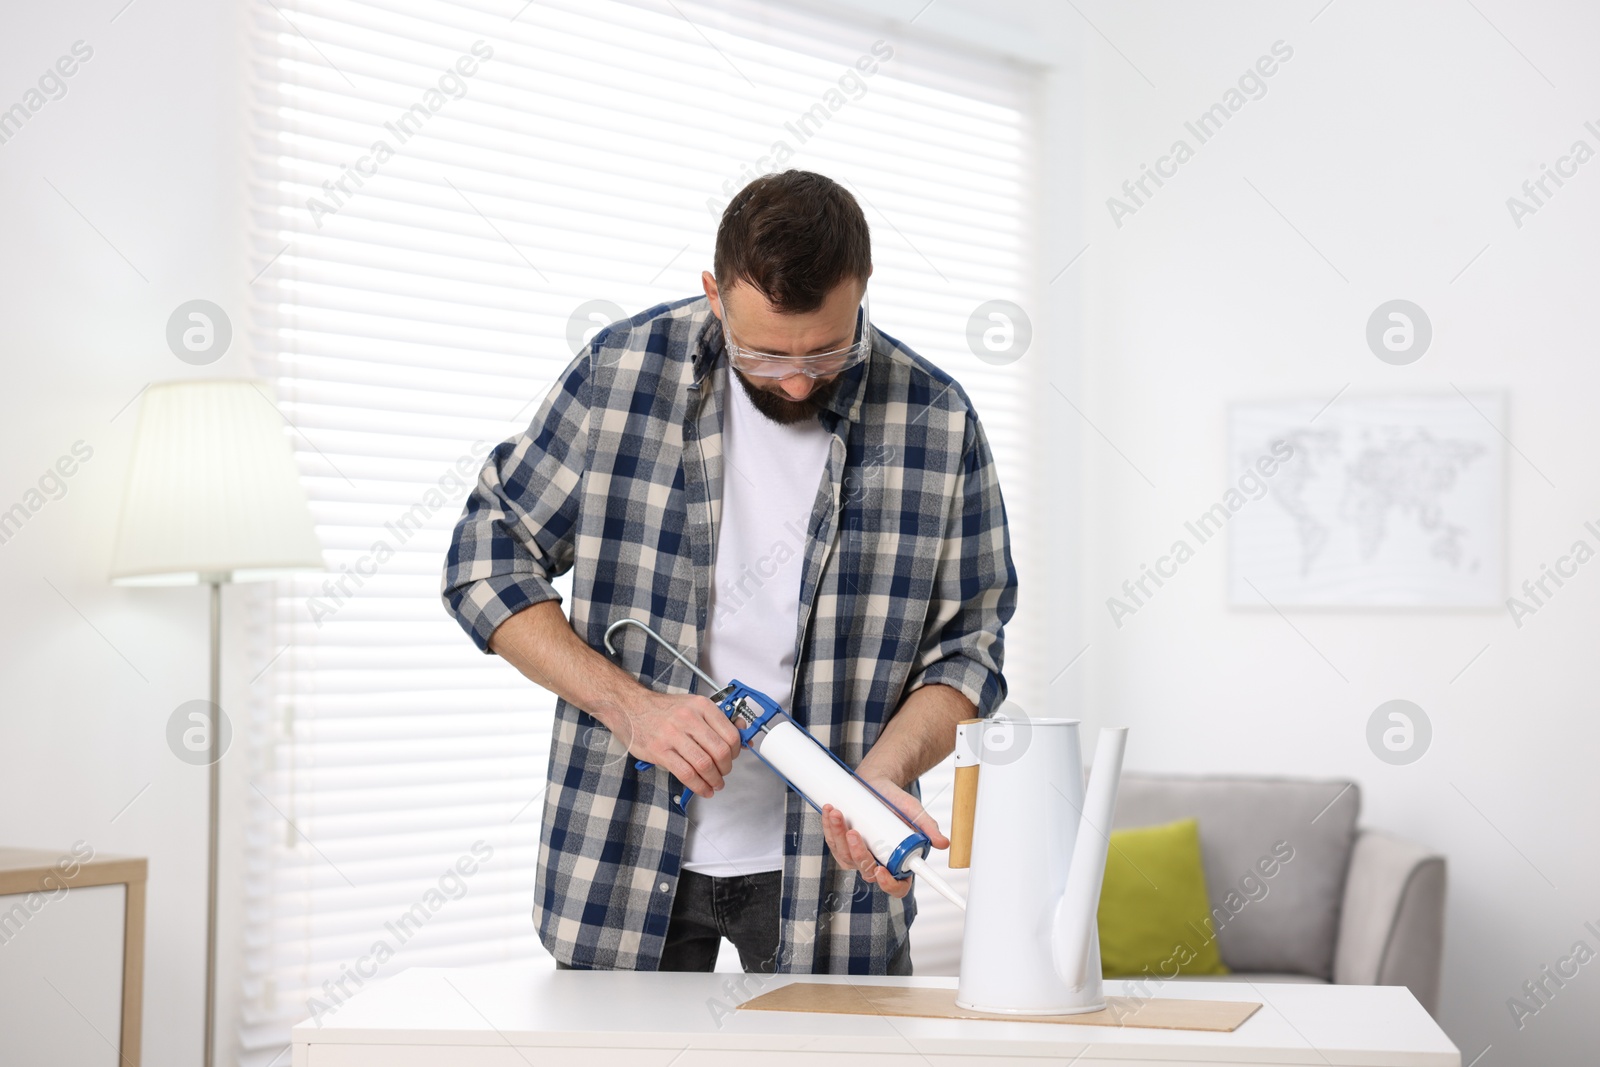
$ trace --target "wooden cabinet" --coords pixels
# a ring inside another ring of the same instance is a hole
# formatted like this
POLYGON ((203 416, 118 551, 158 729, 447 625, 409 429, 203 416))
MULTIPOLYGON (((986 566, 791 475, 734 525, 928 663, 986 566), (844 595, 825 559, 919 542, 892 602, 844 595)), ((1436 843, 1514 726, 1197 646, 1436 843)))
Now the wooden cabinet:
POLYGON ((146 859, 98 855, 81 843, 61 852, 0 847, 0 1062, 98 1064, 140 1067, 146 859))

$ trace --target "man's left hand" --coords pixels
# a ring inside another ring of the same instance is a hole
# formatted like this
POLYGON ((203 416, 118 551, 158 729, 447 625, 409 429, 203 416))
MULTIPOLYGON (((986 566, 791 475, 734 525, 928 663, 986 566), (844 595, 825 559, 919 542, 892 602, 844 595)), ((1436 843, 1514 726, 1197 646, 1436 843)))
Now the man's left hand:
MULTIPOLYGON (((912 888, 912 878, 897 879, 873 856, 861 834, 848 826, 843 814, 831 805, 823 805, 823 829, 825 840, 836 861, 843 867, 854 869, 866 880, 897 898, 904 897, 912 888)), ((888 778, 863 776, 863 780, 914 822, 918 828, 927 835, 935 848, 944 849, 949 848, 949 840, 940 830, 938 824, 915 797, 888 778)))

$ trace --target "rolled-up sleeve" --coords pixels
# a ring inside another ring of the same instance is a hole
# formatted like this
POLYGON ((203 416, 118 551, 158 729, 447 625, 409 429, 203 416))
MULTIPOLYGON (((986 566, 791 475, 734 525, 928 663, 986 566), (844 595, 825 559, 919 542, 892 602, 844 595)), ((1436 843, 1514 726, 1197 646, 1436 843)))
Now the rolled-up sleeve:
POLYGON ((490 636, 512 614, 541 602, 561 599, 550 581, 571 568, 580 489, 589 442, 589 357, 585 351, 567 367, 526 430, 491 450, 455 527, 444 567, 441 594, 446 608, 481 650, 488 653, 490 636))
POLYGON ((906 694, 928 684, 946 684, 966 695, 982 717, 992 714, 1006 698, 1003 630, 1015 610, 1017 581, 1009 550, 1009 534, 997 473, 985 434, 975 415, 969 415, 956 490, 946 525, 934 583, 935 601, 930 605, 917 658, 908 679, 906 694))

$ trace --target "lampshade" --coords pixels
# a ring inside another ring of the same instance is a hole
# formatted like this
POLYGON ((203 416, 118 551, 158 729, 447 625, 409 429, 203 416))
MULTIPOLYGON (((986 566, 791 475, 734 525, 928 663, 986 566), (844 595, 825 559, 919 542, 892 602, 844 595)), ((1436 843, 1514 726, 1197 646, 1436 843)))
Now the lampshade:
POLYGON ((323 568, 321 550, 281 416, 273 404, 271 386, 259 381, 232 379, 165 382, 149 386, 143 398, 113 557, 111 578, 115 584, 184 584, 202 581, 242 581, 266 579, 294 571, 323 568))

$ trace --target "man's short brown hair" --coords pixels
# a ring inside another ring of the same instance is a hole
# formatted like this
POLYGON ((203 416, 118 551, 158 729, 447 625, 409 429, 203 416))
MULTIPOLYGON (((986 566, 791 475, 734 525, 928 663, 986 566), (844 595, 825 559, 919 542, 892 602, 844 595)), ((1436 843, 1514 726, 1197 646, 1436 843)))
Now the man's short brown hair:
POLYGON ((872 271, 870 233, 864 216, 853 195, 833 180, 816 173, 793 169, 757 178, 741 189, 724 210, 716 239, 714 272, 718 285, 724 289, 741 280, 761 292, 775 309, 788 313, 805 313, 819 308, 829 292, 846 279, 866 280, 872 271))

